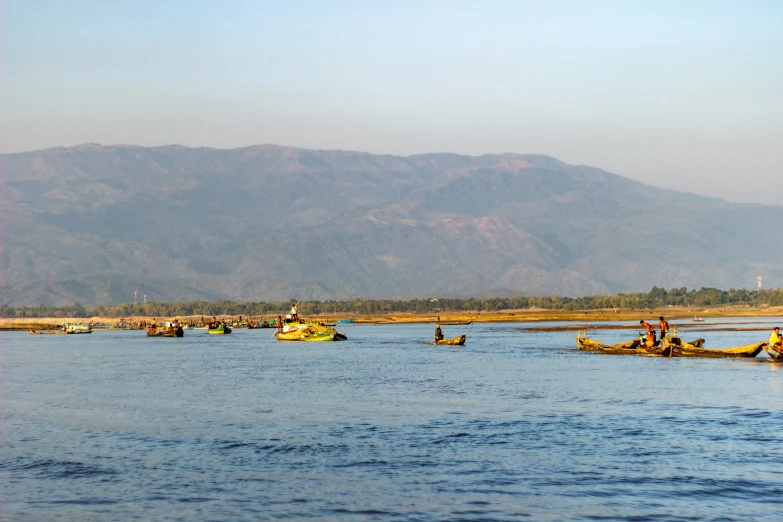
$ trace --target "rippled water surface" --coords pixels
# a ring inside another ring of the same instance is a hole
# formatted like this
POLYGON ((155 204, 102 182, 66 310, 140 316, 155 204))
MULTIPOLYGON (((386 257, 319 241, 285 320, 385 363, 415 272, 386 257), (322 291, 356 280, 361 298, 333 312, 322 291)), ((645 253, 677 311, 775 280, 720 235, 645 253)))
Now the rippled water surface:
MULTIPOLYGON (((345 326, 349 340, 341 343, 280 343, 269 339, 270 330, 240 330, 229 336, 210 336, 196 329, 182 338, 148 338, 140 331, 98 331, 91 335, 53 336, 2 333, 2 451, 0 469, 2 517, 20 520, 255 520, 259 519, 430 520, 692 519, 752 520, 783 519, 783 366, 761 356, 756 360, 721 360, 606 356, 575 351, 574 333, 535 333, 522 330, 531 324, 444 326, 446 337, 468 334, 464 348, 427 345, 434 326, 345 326)), ((682 335, 706 337, 710 347, 726 347, 766 339, 767 332, 703 332, 682 335)), ((612 330, 590 333, 605 342, 625 341, 632 333, 612 330)))

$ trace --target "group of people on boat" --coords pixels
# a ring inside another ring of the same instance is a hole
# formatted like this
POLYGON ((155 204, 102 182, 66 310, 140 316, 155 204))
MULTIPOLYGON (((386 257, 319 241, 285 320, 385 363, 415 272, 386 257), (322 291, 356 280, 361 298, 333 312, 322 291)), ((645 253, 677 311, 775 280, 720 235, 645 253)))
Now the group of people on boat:
MULTIPOLYGON (((640 325, 647 330, 643 340, 643 347, 652 347, 657 345, 659 341, 656 337, 656 328, 645 320, 640 320, 640 325)), ((658 326, 660 330, 660 340, 665 339, 669 329, 669 324, 662 315, 660 316, 658 326)))

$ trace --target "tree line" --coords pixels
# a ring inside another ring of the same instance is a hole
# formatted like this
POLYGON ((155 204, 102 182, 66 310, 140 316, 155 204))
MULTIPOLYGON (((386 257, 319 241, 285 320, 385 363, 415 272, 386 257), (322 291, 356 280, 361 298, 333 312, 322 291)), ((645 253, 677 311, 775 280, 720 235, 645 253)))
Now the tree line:
MULTIPOLYGON (((525 296, 502 298, 440 298, 404 300, 352 300, 302 301, 298 308, 300 315, 313 315, 380 314, 409 312, 424 313, 474 311, 493 311, 536 308, 560 310, 623 309, 640 309, 669 306, 686 306, 701 307, 735 305, 763 305, 776 306, 783 305, 783 290, 777 289, 754 291, 743 289, 720 290, 714 288, 688 289, 684 287, 667 290, 654 286, 649 292, 611 295, 600 295, 575 298, 552 296, 543 297, 525 296)), ((85 306, 78 303, 66 306, 11 307, 6 305, 0 306, 0 317, 9 318, 74 317, 125 317, 140 316, 163 317, 204 316, 234 316, 238 315, 261 316, 285 315, 294 301, 260 302, 238 302, 221 300, 216 301, 124 303, 115 305, 85 306)))

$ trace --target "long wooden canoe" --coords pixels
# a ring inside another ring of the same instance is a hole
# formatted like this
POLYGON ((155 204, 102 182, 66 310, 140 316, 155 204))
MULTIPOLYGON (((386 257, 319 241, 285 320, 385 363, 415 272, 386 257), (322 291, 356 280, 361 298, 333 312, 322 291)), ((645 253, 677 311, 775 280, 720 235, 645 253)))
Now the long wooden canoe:
POLYGON ((639 339, 614 345, 608 345, 582 336, 576 338, 578 350, 595 351, 606 354, 617 355, 657 356, 667 357, 678 354, 672 352, 671 347, 654 346, 654 347, 642 347, 639 339))
POLYGON ((751 358, 757 356, 767 344, 766 342, 759 342, 730 348, 720 349, 707 349, 692 343, 683 342, 678 338, 667 338, 664 343, 664 346, 671 346, 674 351, 674 355, 681 357, 727 358, 751 358))

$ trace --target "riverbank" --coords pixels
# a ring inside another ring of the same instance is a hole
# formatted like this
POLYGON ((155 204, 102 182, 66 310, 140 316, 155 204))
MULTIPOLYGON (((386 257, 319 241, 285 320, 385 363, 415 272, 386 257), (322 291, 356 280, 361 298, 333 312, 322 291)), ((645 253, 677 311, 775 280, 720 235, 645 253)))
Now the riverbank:
MULTIPOLYGON (((340 319, 353 318, 356 323, 373 324, 399 324, 436 323, 439 317, 442 325, 493 322, 519 322, 552 321, 575 322, 587 325, 598 322, 617 321, 632 321, 636 323, 641 319, 657 323, 658 316, 664 316, 670 321, 686 322, 695 326, 703 323, 693 319, 708 321, 719 318, 764 317, 780 317, 783 324, 783 306, 776 307, 762 306, 735 306, 698 309, 670 307, 640 310, 636 309, 611 309, 578 311, 538 309, 454 312, 444 311, 422 314, 401 312, 397 313, 370 314, 310 315, 303 314, 306 319, 328 323, 335 323, 340 319)), ((64 322, 91 323, 97 327, 109 327, 123 319, 127 321, 151 321, 152 317, 139 316, 122 318, 116 317, 65 318, 0 318, 0 330, 42 330, 58 328, 64 322)), ((276 315, 271 314, 260 317, 250 316, 257 321, 276 319, 276 315)), ((180 321, 200 320, 202 316, 178 316, 180 321)), ((169 320, 159 316, 157 320, 169 320)), ((566 329, 574 329, 575 325, 571 325, 566 329)))

